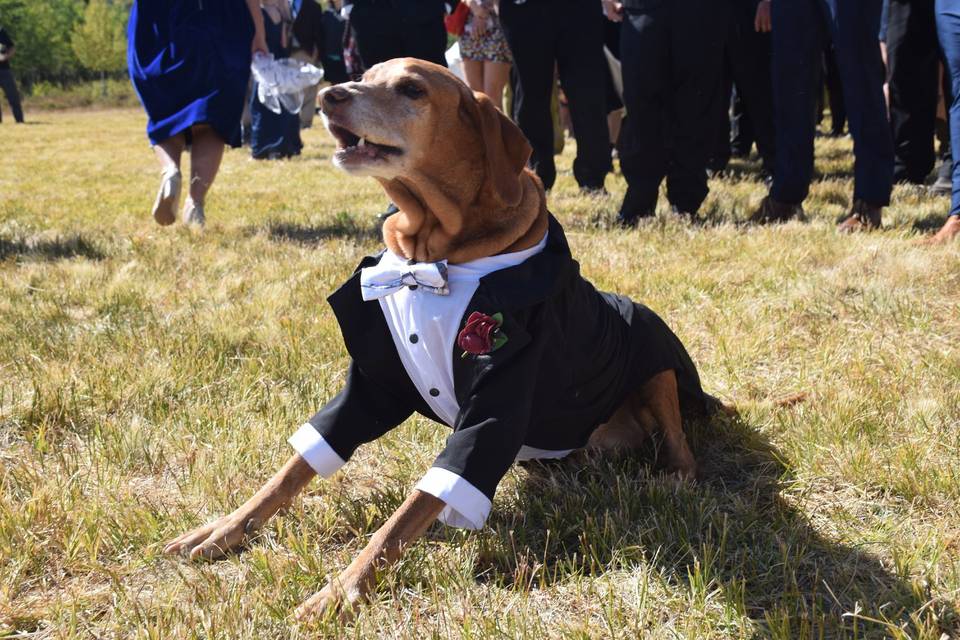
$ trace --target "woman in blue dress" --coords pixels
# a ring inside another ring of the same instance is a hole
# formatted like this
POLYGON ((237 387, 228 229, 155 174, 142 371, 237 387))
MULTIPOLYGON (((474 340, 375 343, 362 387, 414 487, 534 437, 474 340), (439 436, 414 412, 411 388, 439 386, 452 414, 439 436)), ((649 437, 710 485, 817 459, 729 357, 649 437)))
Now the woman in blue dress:
MULTIPOLYGON (((300 135, 300 118, 298 114, 289 112, 281 106, 281 111, 278 115, 266 108, 258 99, 258 86, 255 82, 250 97, 251 127, 251 151, 253 159, 280 159, 300 155, 303 146, 300 135)), ((270 53, 277 59, 290 57, 293 18, 288 0, 261 0, 266 43, 270 53)), ((310 104, 302 108, 313 108, 310 104)))
POLYGON ((180 158, 189 145, 191 161, 189 192, 183 211, 184 224, 204 224, 204 199, 217 174, 226 144, 240 146, 240 121, 249 77, 252 52, 266 51, 262 18, 257 0, 134 0, 128 27, 128 64, 131 80, 148 115, 147 134, 162 168, 161 186, 153 208, 153 216, 160 225, 169 225, 175 221, 181 187, 180 158))

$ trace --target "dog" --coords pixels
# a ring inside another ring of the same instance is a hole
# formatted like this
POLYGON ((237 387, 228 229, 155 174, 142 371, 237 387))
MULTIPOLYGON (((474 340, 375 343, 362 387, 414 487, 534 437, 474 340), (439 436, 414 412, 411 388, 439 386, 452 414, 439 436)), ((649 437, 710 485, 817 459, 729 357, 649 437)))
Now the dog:
POLYGON ((652 311, 621 296, 599 292, 580 275, 559 223, 548 213, 543 185, 527 165, 532 149, 520 131, 485 95, 475 93, 443 67, 415 59, 396 59, 370 68, 360 81, 331 86, 320 95, 325 125, 338 144, 332 161, 348 174, 375 178, 400 210, 383 222, 384 253, 365 259, 349 281, 329 297, 352 359, 344 389, 289 439, 296 452, 266 485, 234 512, 170 541, 165 552, 216 558, 235 548, 296 496, 315 475, 329 476, 342 466, 359 445, 376 439, 417 412, 454 429, 433 466, 349 566, 297 609, 298 618, 349 611, 370 595, 377 579, 435 520, 468 528, 482 528, 497 484, 514 461, 561 457, 585 447, 608 450, 635 449, 657 432, 668 471, 694 479, 697 467, 682 426, 686 413, 709 413, 712 399, 702 391, 696 369, 680 341, 652 311))

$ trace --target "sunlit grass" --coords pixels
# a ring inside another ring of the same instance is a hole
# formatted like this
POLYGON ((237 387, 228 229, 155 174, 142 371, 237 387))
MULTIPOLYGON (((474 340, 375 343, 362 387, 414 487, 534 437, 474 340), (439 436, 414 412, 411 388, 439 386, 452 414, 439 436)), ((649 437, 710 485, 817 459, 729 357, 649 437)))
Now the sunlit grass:
POLYGON ((419 418, 363 449, 335 479, 317 483, 238 557, 196 567, 160 555, 161 542, 241 503, 290 454, 284 438, 340 389, 347 357, 326 297, 379 242, 374 216, 387 202, 373 181, 345 178, 329 164, 330 143, 321 130, 305 132, 306 154, 293 162, 255 163, 242 151, 230 151, 207 206, 206 233, 156 227, 148 213, 159 175, 143 133, 143 115, 135 111, 39 113, 35 126, 0 126, 4 156, 0 178, 0 637, 280 638, 294 636, 513 638, 953 637, 960 634, 960 477, 960 247, 916 248, 910 239, 943 219, 948 203, 915 188, 897 187, 882 234, 837 237, 832 223, 848 209, 851 190, 849 140, 818 140, 819 174, 806 205, 810 223, 751 229, 740 224, 765 194, 752 162, 737 161, 732 176, 712 181, 703 225, 689 225, 666 214, 630 233, 611 224, 624 186, 619 175, 607 179, 610 198, 581 197, 571 176, 572 148, 560 158, 561 175, 550 199, 586 275, 601 287, 630 295, 661 313, 688 345, 708 390, 739 405, 741 419, 697 426, 692 438, 705 480, 685 487, 651 473, 641 461, 590 459, 573 464, 512 470, 500 487, 488 528, 476 534, 436 527, 382 583, 377 600, 354 622, 295 629, 289 612, 344 565, 401 501, 441 448, 446 431, 419 418), (772 401, 793 392, 808 396, 789 409, 772 401))

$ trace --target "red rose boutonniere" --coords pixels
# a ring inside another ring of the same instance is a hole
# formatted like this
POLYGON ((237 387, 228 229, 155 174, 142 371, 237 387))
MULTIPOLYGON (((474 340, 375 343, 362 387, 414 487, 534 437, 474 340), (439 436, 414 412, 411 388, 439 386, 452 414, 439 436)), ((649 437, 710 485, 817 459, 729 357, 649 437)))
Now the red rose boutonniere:
POLYGON ((473 312, 468 318, 464 327, 458 335, 457 343, 463 350, 462 358, 469 354, 476 355, 482 355, 487 354, 503 346, 509 340, 501 328, 503 321, 502 313, 497 313, 491 316, 478 312, 473 312))

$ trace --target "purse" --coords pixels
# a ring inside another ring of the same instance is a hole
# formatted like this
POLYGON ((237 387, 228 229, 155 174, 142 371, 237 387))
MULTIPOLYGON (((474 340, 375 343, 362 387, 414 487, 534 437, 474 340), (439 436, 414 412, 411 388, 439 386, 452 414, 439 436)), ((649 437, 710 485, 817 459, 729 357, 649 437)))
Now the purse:
POLYGON ((444 23, 447 32, 452 35, 459 36, 463 34, 466 22, 469 15, 470 11, 465 3, 459 2, 452 12, 448 15, 444 17, 444 23))

